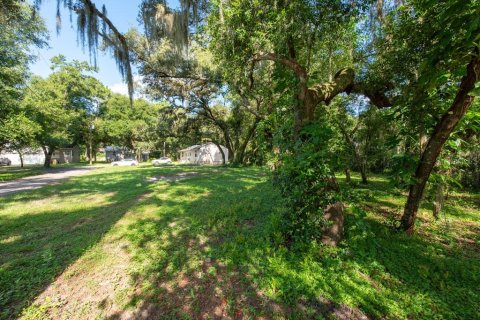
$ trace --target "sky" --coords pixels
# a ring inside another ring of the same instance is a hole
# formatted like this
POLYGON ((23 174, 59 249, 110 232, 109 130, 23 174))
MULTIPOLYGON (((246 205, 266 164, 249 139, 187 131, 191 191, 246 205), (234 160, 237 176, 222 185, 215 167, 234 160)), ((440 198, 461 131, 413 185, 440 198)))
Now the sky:
MULTIPOLYGON (((41 49, 35 49, 37 57, 37 61, 32 64, 30 70, 35 74, 46 78, 51 73, 50 66, 50 59, 56 55, 63 54, 69 62, 74 59, 94 63, 91 59, 87 48, 83 50, 81 44, 77 42, 76 21, 76 16, 73 12, 72 19, 72 23, 70 23, 70 14, 68 10, 62 8, 61 12, 62 20, 62 27, 59 35, 57 37, 56 28, 56 0, 44 0, 40 10, 40 14, 45 21, 48 30, 50 34, 49 48, 41 49)), ((96 0, 95 3, 99 9, 105 3, 108 17, 121 32, 125 32, 132 27, 139 27, 137 20, 138 12, 138 7, 142 0, 96 0)), ((108 53, 99 52, 97 59, 98 72, 94 76, 115 92, 127 94, 127 88, 118 70, 114 60, 108 53)))

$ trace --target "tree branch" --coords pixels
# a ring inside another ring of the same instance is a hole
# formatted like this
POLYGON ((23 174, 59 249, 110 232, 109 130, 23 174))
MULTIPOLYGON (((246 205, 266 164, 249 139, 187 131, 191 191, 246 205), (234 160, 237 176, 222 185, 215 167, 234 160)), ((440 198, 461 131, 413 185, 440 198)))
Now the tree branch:
POLYGON ((386 85, 384 89, 378 89, 368 88, 364 83, 358 82, 353 84, 352 91, 353 93, 360 94, 366 96, 371 102, 374 105, 379 109, 391 107, 393 105, 390 99, 385 95, 385 91, 392 89, 390 84, 386 85))
POLYGON ((254 55, 251 60, 251 70, 250 74, 251 86, 253 85, 253 72, 256 62, 268 60, 278 62, 287 67, 294 72, 297 77, 301 83, 305 84, 307 82, 308 78, 307 72, 304 67, 294 60, 288 58, 282 57, 274 53, 265 53, 261 52, 254 55))
MULTIPOLYGON (((247 97, 241 90, 237 88, 237 90, 236 90, 241 99, 246 110, 252 114, 258 119, 265 119, 266 117, 250 107, 250 102, 247 97)), ((259 104, 258 100, 257 102, 257 106, 259 104)))
POLYGON ((329 81, 322 84, 318 84, 311 87, 308 90, 315 100, 315 105, 323 101, 328 105, 333 98, 339 94, 344 92, 349 93, 352 91, 354 81, 355 73, 353 69, 349 68, 343 68, 338 71, 334 77, 333 81, 329 81))
MULTIPOLYGON (((102 12, 96 8, 95 4, 90 0, 82 0, 83 5, 88 8, 89 12, 91 12, 105 23, 118 40, 120 46, 112 41, 111 38, 108 38, 110 44, 112 44, 115 48, 123 53, 123 57, 124 61, 122 61, 126 73, 125 75, 128 88, 129 96, 132 103, 134 90, 133 85, 133 78, 130 59, 129 50, 126 39, 123 34, 119 31, 108 17, 102 12)), ((78 13, 81 9, 77 7, 73 7, 73 10, 78 13)), ((96 33, 105 38, 105 35, 100 32, 96 33)))

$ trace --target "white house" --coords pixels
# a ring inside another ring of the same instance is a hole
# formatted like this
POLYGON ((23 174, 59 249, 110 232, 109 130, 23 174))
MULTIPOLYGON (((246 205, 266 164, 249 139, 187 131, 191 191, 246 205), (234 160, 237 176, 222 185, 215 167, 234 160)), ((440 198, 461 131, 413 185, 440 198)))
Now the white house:
MULTIPOLYGON (((56 160, 57 163, 75 163, 80 162, 80 150, 78 146, 69 147, 61 148, 55 150, 52 156, 52 160, 56 160)), ((39 165, 44 164, 45 158, 44 153, 42 149, 27 149, 23 154, 23 163, 26 165, 39 165)), ((10 150, 0 150, 0 158, 7 158, 11 161, 11 165, 21 165, 20 155, 16 151, 10 150)))
MULTIPOLYGON (((34 165, 40 165, 44 164, 45 158, 44 154, 42 150, 28 150, 30 151, 24 153, 23 156, 23 160, 24 164, 34 165)), ((11 161, 11 165, 21 165, 20 156, 17 151, 1 151, 0 154, 0 158, 6 158, 10 160, 11 161)))
MULTIPOLYGON (((179 162, 185 164, 214 164, 219 165, 223 163, 223 160, 221 152, 217 146, 213 143, 208 143, 200 145, 194 145, 179 151, 179 162)), ((225 146, 220 146, 224 153, 226 162, 228 162, 228 150, 225 146)))

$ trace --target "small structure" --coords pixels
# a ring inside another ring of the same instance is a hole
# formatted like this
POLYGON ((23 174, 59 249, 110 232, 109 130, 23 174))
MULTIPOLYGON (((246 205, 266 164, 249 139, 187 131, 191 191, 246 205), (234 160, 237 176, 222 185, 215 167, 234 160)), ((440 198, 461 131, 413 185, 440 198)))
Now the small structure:
POLYGON ((112 146, 106 146, 105 149, 105 158, 107 162, 120 161, 118 160, 127 159, 133 159, 135 158, 135 154, 133 151, 126 147, 112 146))
MULTIPOLYGON (((219 148, 212 142, 200 145, 194 145, 179 151, 179 162, 183 164, 206 164, 219 165, 223 164, 223 159, 222 154, 219 148)), ((228 150, 225 146, 220 146, 222 149, 225 156, 225 161, 228 162, 228 150)))
MULTIPOLYGON (((120 161, 118 160, 127 159, 135 159, 137 158, 134 150, 129 149, 128 147, 112 146, 107 146, 104 148, 105 154, 105 158, 107 162, 120 161)), ((148 161, 149 157, 149 151, 145 150, 144 149, 141 153, 140 159, 136 159, 143 162, 148 161)))
POLYGON ((52 155, 52 161, 54 160, 58 163, 76 163, 80 162, 80 148, 77 146, 71 146, 73 147, 64 148, 60 148, 54 151, 52 155))
MULTIPOLYGON (((66 147, 55 150, 52 156, 51 160, 57 163, 76 163, 80 162, 80 148, 77 146, 70 147, 66 147)), ((45 160, 45 155, 42 149, 38 148, 39 149, 31 149, 27 150, 22 154, 23 158, 23 163, 26 165, 40 165, 44 164, 45 160)), ((0 157, 7 158, 11 161, 11 165, 21 165, 20 155, 16 151, 10 150, 6 150, 1 152, 0 153, 0 157)))

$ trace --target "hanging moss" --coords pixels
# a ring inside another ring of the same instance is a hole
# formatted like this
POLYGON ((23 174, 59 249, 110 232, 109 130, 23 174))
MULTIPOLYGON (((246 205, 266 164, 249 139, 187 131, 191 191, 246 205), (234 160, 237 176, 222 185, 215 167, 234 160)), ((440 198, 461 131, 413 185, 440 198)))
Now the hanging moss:
MULTIPOLYGON (((133 77, 131 69, 131 61, 128 44, 124 36, 115 26, 107 16, 107 11, 104 5, 99 11, 91 0, 57 0, 56 16, 57 20, 57 32, 60 32, 62 22, 60 8, 62 6, 77 14, 77 25, 78 39, 83 48, 88 48, 89 53, 95 67, 99 44, 99 37, 102 37, 104 49, 110 50, 116 62, 119 71, 123 78, 127 82, 129 95, 132 100, 133 93, 133 77)), ((196 23, 200 14, 199 6, 205 6, 206 0, 180 0, 180 10, 172 10, 168 8, 165 0, 144 0, 141 5, 141 18, 144 24, 147 39, 159 39, 166 38, 170 40, 180 56, 188 51, 188 38, 190 21, 196 23)), ((37 10, 44 0, 34 0, 34 6, 37 10)))

